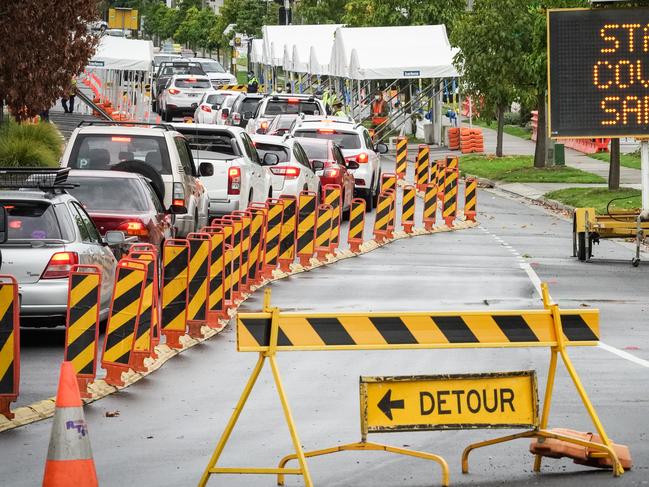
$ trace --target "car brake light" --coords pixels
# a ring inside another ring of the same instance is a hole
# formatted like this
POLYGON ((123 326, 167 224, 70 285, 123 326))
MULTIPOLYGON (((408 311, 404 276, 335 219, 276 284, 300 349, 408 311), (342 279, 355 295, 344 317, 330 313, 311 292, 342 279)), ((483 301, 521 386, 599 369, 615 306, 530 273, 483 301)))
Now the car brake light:
POLYGON ((174 95, 179 94, 181 91, 175 88, 169 88, 168 93, 174 95))
POLYGON ((300 168, 291 166, 282 166, 278 167, 270 167, 270 171, 275 175, 279 176, 283 176, 289 179, 294 179, 298 177, 300 173, 300 168))
POLYGON ((334 129, 326 129, 322 128, 317 130, 318 133, 333 134, 335 133, 334 129))
POLYGON ((195 82, 198 80, 195 78, 190 78, 192 77, 186 79, 188 80, 185 80, 191 82, 195 82))
POLYGON ((288 103, 292 104, 296 104, 299 103, 300 100, 297 98, 288 98, 288 103))
POLYGON ((221 114, 221 118, 224 120, 228 118, 228 117, 227 113, 226 113, 222 111, 221 114))
POLYGON ((337 178, 339 173, 339 169, 335 168, 331 168, 329 169, 325 169, 324 174, 323 172, 323 177, 328 178, 337 178))
POLYGON ((116 142, 127 142, 127 143, 131 142, 131 137, 116 136, 112 136, 114 137, 111 137, 111 141, 116 142))
POLYGON ((211 113, 212 111, 211 107, 210 107, 206 105, 202 105, 200 106, 201 110, 206 112, 211 113))
POLYGON ((241 121, 241 115, 238 113, 236 112, 232 114, 232 118, 233 122, 238 123, 242 122, 241 121))
POLYGON ((173 186, 173 190, 172 203, 175 206, 180 206, 185 207, 185 198, 184 189, 182 183, 175 182, 173 186))
POLYGON ((53 254, 50 259, 46 268, 41 277, 41 279, 55 279, 68 277, 71 270, 72 266, 78 264, 78 255, 74 252, 69 252, 58 252, 53 254))
POLYGON ((9 222, 8 227, 11 229, 18 229, 22 228, 22 221, 20 220, 14 220, 9 222))
POLYGON ((359 153, 356 159, 358 163, 367 163, 368 161, 368 154, 366 153, 359 153))
POLYGON ((133 220, 124 222, 119 225, 116 230, 125 232, 127 235, 134 236, 148 236, 149 233, 148 230, 142 221, 138 220, 133 220))
POLYGON ((239 167, 231 167, 228 171, 228 194, 232 195, 236 195, 240 194, 241 184, 241 171, 239 167))

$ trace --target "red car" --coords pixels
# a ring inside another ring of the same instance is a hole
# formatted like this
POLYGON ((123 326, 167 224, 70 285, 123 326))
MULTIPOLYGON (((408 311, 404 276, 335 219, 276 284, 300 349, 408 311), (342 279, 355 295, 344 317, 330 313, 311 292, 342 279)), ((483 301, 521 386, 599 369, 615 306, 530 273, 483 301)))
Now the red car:
POLYGON ((165 239, 172 238, 171 216, 165 210, 148 179, 137 173, 96 170, 71 170, 67 181, 79 186, 68 190, 84 207, 102 235, 111 230, 123 231, 127 237, 137 237, 139 241, 153 244, 160 248, 165 239))
POLYGON ((320 179, 320 199, 322 200, 324 195, 323 190, 324 186, 328 184, 337 184, 341 186, 343 204, 342 205, 344 214, 346 217, 351 206, 351 202, 354 197, 355 182, 353 174, 349 171, 359 168, 359 163, 353 160, 346 160, 343 155, 340 147, 330 140, 310 138, 297 138, 300 144, 306 153, 311 162, 320 161, 324 162, 324 169, 316 172, 320 179))

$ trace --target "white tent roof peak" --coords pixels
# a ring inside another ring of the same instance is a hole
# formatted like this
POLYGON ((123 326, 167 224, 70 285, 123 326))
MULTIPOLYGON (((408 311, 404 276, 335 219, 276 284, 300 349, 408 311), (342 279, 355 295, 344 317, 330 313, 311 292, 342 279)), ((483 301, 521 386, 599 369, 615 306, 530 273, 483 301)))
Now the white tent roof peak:
POLYGON ((263 38, 263 63, 272 66, 281 66, 292 71, 307 72, 310 56, 311 46, 318 44, 319 51, 328 51, 322 60, 327 63, 333 40, 334 33, 342 24, 321 24, 315 25, 264 26, 262 30, 263 38), (284 54, 288 51, 288 59, 284 54), (321 43, 325 47, 319 47, 321 43))
POLYGON ((136 70, 148 71, 152 69, 153 57, 153 42, 146 40, 140 40, 123 38, 104 35, 101 39, 94 55, 88 65, 95 69, 136 70))

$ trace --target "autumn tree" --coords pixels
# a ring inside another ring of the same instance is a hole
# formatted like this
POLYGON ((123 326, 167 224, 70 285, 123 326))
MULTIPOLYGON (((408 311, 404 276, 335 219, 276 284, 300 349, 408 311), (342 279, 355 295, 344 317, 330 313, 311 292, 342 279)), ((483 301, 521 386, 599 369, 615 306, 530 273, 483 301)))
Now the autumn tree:
POLYGON ((21 121, 34 116, 51 107, 69 88, 71 78, 82 71, 95 51, 98 39, 88 32, 87 24, 98 19, 98 0, 58 0, 54 2, 44 2, 40 0, 15 0, 11 2, 4 2, 0 8, 0 39, 5 40, 0 58, 0 100, 5 100, 16 120, 21 121))

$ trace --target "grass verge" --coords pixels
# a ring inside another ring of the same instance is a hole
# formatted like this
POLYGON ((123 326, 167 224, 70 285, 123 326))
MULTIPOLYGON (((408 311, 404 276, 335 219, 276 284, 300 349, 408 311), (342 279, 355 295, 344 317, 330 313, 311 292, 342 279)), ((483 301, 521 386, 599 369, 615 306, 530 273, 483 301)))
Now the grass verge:
POLYGON ((629 188, 622 188, 618 190, 611 191, 606 188, 570 188, 554 191, 546 194, 545 197, 575 207, 594 207, 597 214, 607 214, 607 206, 611 200, 615 200, 610 204, 610 209, 635 209, 640 207, 641 203, 641 191, 629 188))
MULTIPOLYGON (((620 165, 629 168, 640 169, 641 165, 640 156, 632 153, 630 154, 620 154, 620 165)), ((591 157, 608 163, 610 160, 610 153, 596 153, 594 154, 589 154, 589 157, 591 157)))
POLYGON ((597 175, 566 166, 557 166, 546 168, 533 168, 533 156, 520 155, 497 158, 491 155, 461 156, 460 165, 461 173, 506 182, 566 183, 602 183, 606 181, 597 175))
MULTIPOLYGON (((527 140, 531 140, 531 131, 524 127, 517 125, 504 125, 503 131, 507 134, 521 138, 527 140)), ((474 119, 473 124, 477 126, 488 128, 495 130, 497 129, 497 125, 488 123, 484 121, 478 119, 474 119)))

